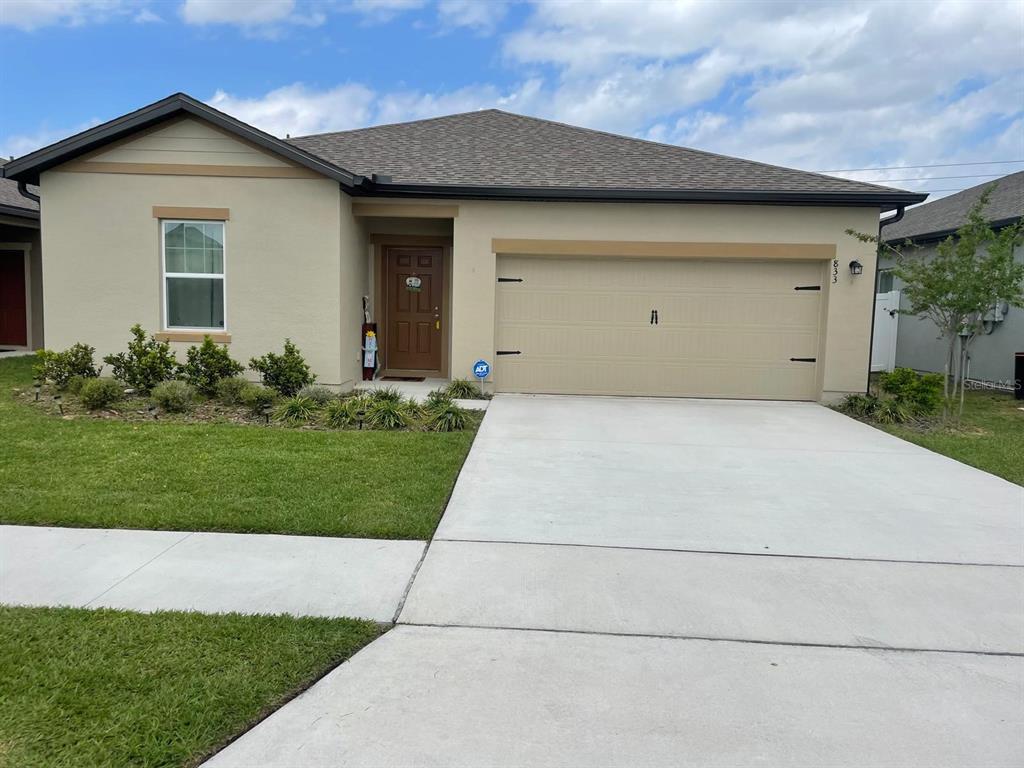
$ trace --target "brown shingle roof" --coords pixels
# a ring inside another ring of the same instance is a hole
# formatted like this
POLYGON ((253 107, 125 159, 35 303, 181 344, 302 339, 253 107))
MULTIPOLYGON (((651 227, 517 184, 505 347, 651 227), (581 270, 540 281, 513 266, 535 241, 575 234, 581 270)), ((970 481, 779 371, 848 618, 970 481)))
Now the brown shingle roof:
POLYGON ((394 184, 460 185, 486 187, 572 188, 636 190, 672 190, 796 192, 826 193, 900 192, 890 188, 597 131, 491 109, 437 118, 291 139, 291 143, 352 172, 368 176, 374 173, 392 176, 394 184))
MULTIPOLYGON (((39 210, 38 203, 23 196, 19 193, 17 182, 0 177, 0 206, 7 208, 23 209, 37 214, 39 210)), ((38 187, 29 186, 29 191, 38 194, 38 187)), ((7 160, 0 160, 0 167, 6 164, 7 160)))
POLYGON ((1024 170, 993 181, 987 182, 935 201, 907 210, 902 221, 892 224, 883 230, 886 241, 893 242, 908 239, 944 236, 957 229, 966 222, 968 211, 978 200, 986 189, 994 186, 984 213, 988 221, 1009 223, 1024 216, 1024 170))

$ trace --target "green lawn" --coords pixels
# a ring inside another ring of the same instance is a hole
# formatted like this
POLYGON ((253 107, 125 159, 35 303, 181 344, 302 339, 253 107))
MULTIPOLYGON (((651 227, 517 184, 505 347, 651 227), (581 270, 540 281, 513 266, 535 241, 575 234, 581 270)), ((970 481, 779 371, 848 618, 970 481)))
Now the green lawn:
POLYGON ((0 523, 98 527, 281 533, 343 536, 426 539, 432 535, 473 438, 474 430, 450 433, 353 431, 335 432, 238 425, 106 421, 85 417, 63 420, 15 399, 12 388, 31 389, 31 357, 0 359, 0 523))
POLYGON ((192 766, 379 635, 382 629, 373 623, 346 619, 296 618, 277 616, 208 615, 173 612, 146 614, 107 610, 0 607, 0 766, 32 766, 36 768, 95 766, 192 766))
POLYGON ((925 431, 903 425, 880 426, 885 430, 904 439, 1004 478, 1020 485, 1024 485, 1024 409, 1024 401, 1015 400, 1011 395, 982 391, 967 392, 963 421, 959 430, 937 428, 925 431))

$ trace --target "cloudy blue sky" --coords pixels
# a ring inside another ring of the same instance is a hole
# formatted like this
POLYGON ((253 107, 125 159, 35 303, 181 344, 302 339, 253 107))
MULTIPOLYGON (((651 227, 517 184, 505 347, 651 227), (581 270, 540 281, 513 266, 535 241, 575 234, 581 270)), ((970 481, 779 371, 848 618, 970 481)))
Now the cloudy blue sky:
POLYGON ((4 98, 0 119, 0 154, 18 155, 181 90, 274 134, 299 135, 492 107, 811 170, 887 167, 842 175, 944 194, 1024 167, 1024 0, 953 2, 705 2, 665 0, 508 2, 493 0, 0 0, 1 87, 4 98))

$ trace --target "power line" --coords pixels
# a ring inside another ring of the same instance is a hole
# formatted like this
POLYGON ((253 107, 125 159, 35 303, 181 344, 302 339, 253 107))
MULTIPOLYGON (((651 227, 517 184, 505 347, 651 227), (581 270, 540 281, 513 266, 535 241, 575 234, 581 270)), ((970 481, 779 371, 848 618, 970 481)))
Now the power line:
POLYGON ((968 162, 941 164, 876 167, 847 169, 837 169, 822 171, 818 171, 821 173, 837 173, 861 171, 896 170, 927 168, 953 167, 960 166, 987 165, 1024 163, 1024 159, 1016 160, 968 162))
POLYGON ((961 179, 990 177, 1001 177, 1005 174, 998 173, 996 174, 980 174, 933 177, 920 177, 892 179, 874 179, 870 180, 858 179, 852 181, 862 181, 868 183, 904 182, 961 179))

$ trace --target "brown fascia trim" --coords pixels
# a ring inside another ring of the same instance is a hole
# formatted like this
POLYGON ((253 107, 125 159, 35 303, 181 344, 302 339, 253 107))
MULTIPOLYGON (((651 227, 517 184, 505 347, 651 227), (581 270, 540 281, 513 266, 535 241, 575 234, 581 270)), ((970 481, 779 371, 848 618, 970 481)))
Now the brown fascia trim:
POLYGON ((37 185, 42 172, 124 137, 183 113, 192 115, 251 142, 269 151, 339 182, 343 188, 350 188, 360 183, 363 179, 322 159, 206 105, 182 93, 178 93, 128 114, 82 132, 7 163, 2 167, 2 176, 21 182, 37 185))
POLYGON ((876 207, 883 212, 925 201, 927 194, 907 192, 802 192, 735 190, 679 190, 535 187, 498 187, 455 185, 428 185, 376 183, 364 178, 363 183, 347 191, 354 196, 376 196, 380 197, 544 201, 647 202, 678 202, 851 207, 876 207))

